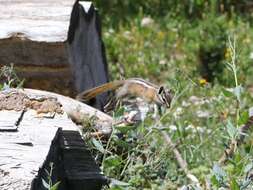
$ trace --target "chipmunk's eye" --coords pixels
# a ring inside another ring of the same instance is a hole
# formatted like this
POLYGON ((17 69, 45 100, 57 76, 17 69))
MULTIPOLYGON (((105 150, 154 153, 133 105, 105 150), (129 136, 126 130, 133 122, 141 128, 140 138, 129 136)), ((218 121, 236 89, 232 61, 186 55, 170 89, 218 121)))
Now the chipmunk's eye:
POLYGON ((160 94, 164 91, 164 87, 162 85, 159 89, 158 94, 160 94))

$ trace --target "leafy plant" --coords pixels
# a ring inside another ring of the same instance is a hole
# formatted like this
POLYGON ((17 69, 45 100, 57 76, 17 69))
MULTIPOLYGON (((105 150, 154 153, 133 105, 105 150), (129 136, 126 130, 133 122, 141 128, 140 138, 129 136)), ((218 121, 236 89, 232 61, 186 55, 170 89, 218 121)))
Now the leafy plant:
POLYGON ((14 68, 13 64, 9 65, 11 66, 3 66, 0 70, 0 81, 4 83, 2 84, 0 84, 0 90, 2 89, 11 88, 15 88, 13 87, 19 88, 23 86, 24 80, 22 80, 18 77, 14 68))
MULTIPOLYGON (((166 111, 162 118, 162 128, 157 128, 157 123, 151 114, 142 122, 134 126, 114 126, 114 131, 109 141, 105 142, 101 139, 90 140, 96 159, 105 175, 113 179, 109 189, 209 189, 250 189, 252 185, 252 134, 248 133, 247 142, 239 147, 236 147, 234 155, 224 164, 217 163, 227 147, 241 135, 239 127, 247 122, 249 117, 248 110, 253 101, 249 91, 252 85, 253 75, 252 60, 253 38, 252 25, 250 20, 238 13, 239 7, 234 6, 245 2, 225 1, 194 1, 178 3, 174 1, 162 2, 166 11, 159 14, 158 9, 159 1, 135 2, 131 1, 121 2, 117 8, 117 0, 104 5, 102 1, 97 4, 103 12, 103 37, 107 52, 109 67, 112 79, 119 79, 133 77, 141 77, 158 84, 166 85, 176 90, 176 97, 173 102, 172 108, 166 111), (168 133, 188 165, 189 170, 199 181, 199 185, 192 182, 179 167, 174 155, 162 138, 161 131, 168 133), (212 70, 210 83, 200 76, 200 53, 212 70), (142 23, 147 18, 153 21, 144 27, 142 23), (231 37, 228 42, 228 34, 236 34, 236 41, 231 37)), ((127 110, 121 107, 114 115, 120 117, 126 114, 127 110)))
POLYGON ((60 181, 54 184, 53 185, 52 178, 53 168, 53 164, 52 161, 49 165, 50 169, 49 171, 47 170, 44 171, 47 173, 47 177, 46 181, 45 179, 42 179, 42 183, 44 187, 48 190, 57 190, 60 184, 60 181))

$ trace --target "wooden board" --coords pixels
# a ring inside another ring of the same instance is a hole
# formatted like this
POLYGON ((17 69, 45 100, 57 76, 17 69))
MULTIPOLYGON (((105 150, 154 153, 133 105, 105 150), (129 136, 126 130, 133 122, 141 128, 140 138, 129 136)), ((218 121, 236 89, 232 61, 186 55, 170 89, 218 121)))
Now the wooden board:
MULTIPOLYGON (((46 158, 50 149, 51 143, 59 127, 66 132, 75 132, 75 136, 77 136, 82 128, 71 121, 77 112, 79 114, 75 120, 77 120, 79 116, 83 122, 82 116, 87 119, 91 117, 95 117, 97 118, 94 123, 100 130, 109 134, 111 131, 112 118, 104 113, 91 107, 68 97, 49 92, 37 90, 27 89, 23 90, 19 89, 11 89, 4 91, 0 91, 0 190, 14 189, 19 190, 30 189, 31 182, 35 177, 46 158)), ((77 165, 83 165, 81 163, 73 163, 68 166, 71 168, 77 165)), ((81 138, 79 134, 79 144, 81 149, 81 138)), ((64 143, 69 144, 70 140, 65 139, 64 143)), ((81 182, 87 181, 86 178, 82 178, 81 182)), ((78 160, 78 152, 76 152, 76 160, 78 160)), ((86 172, 85 168, 81 168, 83 172, 86 172)), ((72 170, 76 172, 80 170, 72 170)), ((67 174, 71 176, 71 172, 67 174)))
POLYGON ((17 34, 23 33, 28 39, 35 41, 60 42, 67 40, 67 34, 69 22, 70 14, 75 0, 42 0, 0 0, 0 38, 8 38, 16 33, 17 34))
MULTIPOLYGON (((66 114, 61 115, 57 113, 54 118, 41 118, 37 117, 37 112, 30 110, 25 112, 16 132, 0 132, 0 190, 16 188, 21 189, 25 189, 26 185, 21 187, 16 187, 16 181, 19 185, 19 183, 30 185, 37 172, 39 168, 43 163, 49 150, 51 142, 54 137, 58 127, 62 127, 65 130, 78 130, 77 126, 68 118, 66 114)), ((21 113, 17 111, 15 116, 14 111, 6 116, 6 111, 0 111, 0 121, 3 120, 11 122, 14 119, 19 117, 21 113)))

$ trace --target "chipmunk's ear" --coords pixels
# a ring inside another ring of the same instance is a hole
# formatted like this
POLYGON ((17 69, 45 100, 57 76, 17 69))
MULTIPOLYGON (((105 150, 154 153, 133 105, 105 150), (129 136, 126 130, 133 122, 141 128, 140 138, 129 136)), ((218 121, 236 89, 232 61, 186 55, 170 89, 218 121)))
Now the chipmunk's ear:
POLYGON ((164 91, 164 87, 162 85, 159 89, 158 94, 160 94, 164 91))

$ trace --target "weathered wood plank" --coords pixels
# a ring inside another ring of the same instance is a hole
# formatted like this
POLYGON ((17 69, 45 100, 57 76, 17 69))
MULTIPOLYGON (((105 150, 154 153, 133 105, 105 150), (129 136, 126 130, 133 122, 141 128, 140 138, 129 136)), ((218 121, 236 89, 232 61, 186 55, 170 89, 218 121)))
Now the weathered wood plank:
POLYGON ((75 0, 63 0, 59 1, 51 0, 0 0, 0 67, 13 63, 19 77, 27 79, 25 83, 26 87, 34 88, 39 86, 42 89, 56 92, 70 96, 74 96, 76 94, 74 86, 72 82, 73 78, 71 73, 71 69, 68 60, 68 53, 65 44, 67 37, 70 15, 75 0))
POLYGON ((31 89, 11 89, 4 91, 0 92, 0 110, 12 110, 21 111, 25 109, 31 109, 35 110, 38 115, 46 116, 47 117, 56 113, 60 113, 64 112, 73 120, 77 123, 81 123, 86 120, 86 121, 91 118, 95 119, 94 122, 94 128, 100 131, 104 134, 110 134, 112 130, 113 118, 110 116, 90 106, 80 102, 74 99, 58 94, 51 92, 39 90, 31 89))
POLYGON ((72 7, 75 1, 73 0, 63 0, 59 1, 53 0, 0 0, 0 38, 8 38, 16 33, 18 34, 22 33, 29 39, 35 41, 58 42, 64 42, 67 38, 67 34, 69 22, 70 15, 72 7))
POLYGON ((42 165, 50 148, 51 142, 55 136, 57 130, 60 126, 65 131, 79 131, 80 129, 70 118, 76 117, 76 114, 79 114, 77 119, 88 119, 95 116, 98 119, 95 122, 99 130, 107 134, 111 133, 112 118, 104 113, 89 106, 68 97, 44 91, 28 89, 21 90, 13 89, 0 92, 0 127, 6 123, 17 126, 17 131, 10 131, 0 132, 0 189, 15 189, 19 190, 29 189, 32 181, 36 175, 39 169, 42 165))
POLYGON ((16 131, 21 117, 22 117, 22 113, 23 113, 22 111, 16 112, 18 111, 12 111, 12 110, 10 111, 4 110, 0 112, 0 131, 16 131))
MULTIPOLYGON (((38 117, 37 113, 33 110, 29 110, 25 112, 23 117, 19 124, 17 132, 0 132, 0 176, 3 175, 3 178, 0 177, 0 189, 10 189, 14 188, 21 189, 27 189, 27 185, 31 183, 37 172, 39 168, 43 163, 49 150, 51 142, 54 137, 58 127, 62 127, 65 130, 71 130, 73 131, 78 130, 77 126, 70 120, 66 114, 56 114, 54 118, 48 118, 38 117), (28 184, 21 187, 16 187, 16 183, 28 184)), ((0 120, 2 124, 3 119, 0 111, 0 120)), ((7 117, 10 119, 12 117, 7 117)))

